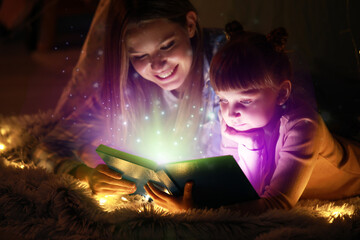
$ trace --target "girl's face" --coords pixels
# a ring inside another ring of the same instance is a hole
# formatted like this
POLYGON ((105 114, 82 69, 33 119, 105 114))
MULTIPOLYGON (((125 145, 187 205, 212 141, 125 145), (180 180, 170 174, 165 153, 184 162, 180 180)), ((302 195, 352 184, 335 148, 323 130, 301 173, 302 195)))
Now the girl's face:
POLYGON ((238 131, 246 131, 264 127, 268 124, 273 117, 276 111, 276 106, 279 105, 279 90, 275 90, 272 88, 266 88, 264 89, 243 91, 245 90, 238 90, 222 91, 216 92, 220 99, 220 107, 222 116, 226 124, 230 127, 238 131))
POLYGON ((166 19, 159 19, 147 21, 135 26, 129 28, 126 37, 126 46, 130 60, 134 68, 143 78, 153 82, 165 90, 180 90, 188 75, 192 64, 193 54, 190 39, 195 35, 196 25, 196 14, 190 11, 187 15, 187 27, 185 28, 176 23, 170 21, 166 19))

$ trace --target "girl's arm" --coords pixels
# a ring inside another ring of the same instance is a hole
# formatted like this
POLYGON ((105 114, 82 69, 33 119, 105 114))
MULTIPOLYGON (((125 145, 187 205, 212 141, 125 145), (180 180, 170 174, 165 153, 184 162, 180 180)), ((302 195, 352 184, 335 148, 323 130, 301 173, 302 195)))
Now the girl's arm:
MULTIPOLYGON (((269 184, 263 189, 265 189, 259 200, 240 203, 224 207, 240 211, 246 213, 261 213, 271 209, 291 209, 297 203, 305 188, 311 175, 315 161, 317 157, 317 153, 321 139, 318 137, 317 124, 314 120, 308 119, 303 119, 285 126, 285 133, 280 135, 279 145, 276 162, 276 167, 269 184)), ((182 202, 180 197, 180 206, 179 200, 156 189, 146 188, 149 195, 153 198, 155 203, 172 211, 177 211, 184 210, 182 202)), ((187 199, 191 199, 188 193, 187 199)), ((188 205, 190 209, 194 206, 188 205)))
POLYGON ((275 168, 270 181, 265 187, 260 200, 236 204, 228 207, 232 209, 237 209, 245 212, 256 213, 263 212, 269 209, 291 209, 297 203, 303 192, 309 180, 317 158, 321 139, 319 133, 316 121, 311 119, 298 119, 300 120, 288 123, 280 129, 280 135, 277 150, 278 151, 275 155, 275 168))

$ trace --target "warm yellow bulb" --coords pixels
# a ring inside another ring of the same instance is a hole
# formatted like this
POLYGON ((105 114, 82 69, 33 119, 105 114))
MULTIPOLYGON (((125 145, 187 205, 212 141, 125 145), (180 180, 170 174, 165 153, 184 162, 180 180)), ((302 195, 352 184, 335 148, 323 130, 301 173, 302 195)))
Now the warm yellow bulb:
POLYGON ((1 143, 0 144, 0 151, 1 151, 5 149, 5 145, 1 143))
POLYGON ((105 198, 100 198, 99 200, 99 204, 102 205, 104 205, 107 201, 107 199, 105 198))
POLYGON ((327 218, 329 223, 331 223, 337 218, 343 219, 347 216, 350 217, 354 214, 355 210, 355 207, 352 205, 344 204, 341 206, 336 206, 333 204, 330 205, 326 208, 328 209, 318 209, 320 213, 323 217, 327 218))

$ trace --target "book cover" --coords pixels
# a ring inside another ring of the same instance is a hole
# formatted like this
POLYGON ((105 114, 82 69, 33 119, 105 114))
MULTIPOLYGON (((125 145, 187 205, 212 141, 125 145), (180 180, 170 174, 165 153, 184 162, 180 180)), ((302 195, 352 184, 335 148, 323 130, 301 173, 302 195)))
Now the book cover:
POLYGON ((161 188, 176 196, 182 195, 186 181, 194 181, 192 196, 196 206, 202 208, 206 207, 213 208, 233 204, 244 201, 259 199, 259 197, 237 163, 234 158, 230 155, 167 163, 159 165, 154 161, 117 150, 113 148, 100 144, 96 151, 99 155, 110 168, 122 174, 124 179, 136 182, 137 190, 134 194, 147 195, 144 186, 149 180, 161 188))

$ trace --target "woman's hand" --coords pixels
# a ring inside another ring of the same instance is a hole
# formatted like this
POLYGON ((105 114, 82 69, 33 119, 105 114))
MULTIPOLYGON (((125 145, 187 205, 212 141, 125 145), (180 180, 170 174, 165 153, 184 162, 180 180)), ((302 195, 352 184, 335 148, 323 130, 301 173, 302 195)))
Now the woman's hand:
POLYGON ((80 165, 76 170, 74 176, 81 180, 86 181, 89 185, 93 193, 103 195, 111 195, 120 194, 122 195, 134 193, 136 190, 136 186, 133 182, 123 179, 122 180, 122 175, 114 171, 109 168, 104 164, 100 164, 95 168, 91 168, 85 165, 80 165))
POLYGON ((177 197, 168 194, 160 190, 153 184, 149 182, 144 187, 149 196, 154 200, 155 204, 172 212, 182 212, 187 210, 193 208, 193 204, 192 193, 193 182, 188 182, 185 184, 183 196, 177 197))

